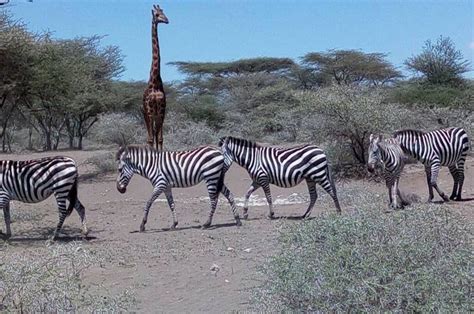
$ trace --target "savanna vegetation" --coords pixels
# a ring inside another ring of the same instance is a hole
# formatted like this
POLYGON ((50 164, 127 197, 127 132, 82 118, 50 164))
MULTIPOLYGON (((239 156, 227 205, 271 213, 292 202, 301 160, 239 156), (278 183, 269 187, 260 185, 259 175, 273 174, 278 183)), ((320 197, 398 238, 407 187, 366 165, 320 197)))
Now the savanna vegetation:
MULTIPOLYGON (((363 176, 369 133, 389 133, 400 128, 430 129, 461 125, 474 139, 474 81, 462 77, 471 67, 447 36, 433 40, 427 40, 420 54, 408 58, 403 65, 412 74, 407 76, 382 53, 353 50, 331 50, 307 53, 299 59, 264 57, 222 62, 171 61, 183 75, 183 80, 166 83, 168 108, 165 123, 165 149, 179 149, 204 144, 216 144, 220 136, 231 134, 273 144, 311 142, 325 147, 336 173, 342 176, 363 176)), ((380 203, 374 204, 368 195, 358 213, 345 216, 326 216, 285 229, 280 237, 281 251, 261 269, 265 279, 255 292, 254 305, 272 312, 407 311, 469 312, 469 297, 472 292, 472 232, 460 217, 445 209, 422 206, 390 215, 380 215, 380 203)), ((0 139, 2 152, 69 149, 90 149, 145 142, 146 137, 141 109, 145 82, 122 81, 119 76, 124 70, 122 54, 119 47, 103 45, 101 36, 59 40, 48 33, 34 34, 7 12, 0 12, 0 139)), ((78 243, 43 247, 32 262, 14 254, 0 261, 0 310, 52 312, 57 311, 125 311, 133 307, 133 296, 127 291, 116 297, 105 297, 89 292, 82 284, 82 275, 90 267, 100 265, 102 257, 93 255, 78 243)), ((90 161, 102 172, 113 171, 112 154, 104 154, 90 161)))

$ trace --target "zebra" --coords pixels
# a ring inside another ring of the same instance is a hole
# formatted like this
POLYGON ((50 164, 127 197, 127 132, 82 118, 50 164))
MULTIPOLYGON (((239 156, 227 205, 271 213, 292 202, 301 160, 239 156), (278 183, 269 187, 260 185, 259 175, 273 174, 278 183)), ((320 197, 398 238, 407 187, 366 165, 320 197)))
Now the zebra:
POLYGON ((368 153, 368 164, 367 164, 369 172, 373 172, 377 164, 382 164, 383 168, 383 176, 385 180, 389 195, 389 204, 391 207, 396 209, 409 204, 402 196, 399 189, 399 180, 407 159, 398 141, 392 138, 383 139, 382 135, 375 136, 377 135, 370 134, 369 141, 370 141, 368 153), (401 199, 401 204, 399 204, 397 196, 401 199))
POLYGON ((196 185, 204 180, 209 194, 211 210, 208 219, 201 227, 206 228, 210 227, 217 204, 219 193, 222 192, 229 202, 237 226, 241 226, 241 221, 234 202, 233 195, 223 183, 224 175, 224 157, 218 149, 210 146, 204 146, 186 151, 175 151, 159 152, 150 146, 126 146, 120 148, 115 156, 118 164, 117 190, 121 193, 125 193, 132 176, 136 173, 148 179, 153 186, 152 196, 146 204, 143 218, 140 228, 140 232, 145 231, 149 211, 153 203, 161 193, 165 194, 172 214, 173 222, 170 229, 175 229, 178 223, 175 211, 175 206, 171 190, 174 187, 184 188, 196 185))
POLYGON ((43 201, 53 194, 56 199, 59 212, 59 221, 53 236, 56 240, 66 217, 70 215, 75 207, 80 217, 82 225, 82 233, 87 236, 88 230, 86 223, 85 209, 77 197, 78 181, 78 172, 75 162, 72 158, 60 156, 23 161, 5 160, 0 160, 0 206, 3 210, 6 227, 6 238, 11 238, 11 232, 10 201, 15 200, 27 203, 37 203, 43 201))
POLYGON ((243 215, 244 220, 248 218, 248 202, 252 193, 260 187, 263 188, 269 207, 269 213, 267 217, 270 219, 274 219, 274 214, 270 189, 270 184, 287 188, 295 186, 300 183, 303 179, 306 180, 310 197, 310 202, 306 211, 300 218, 305 218, 309 217, 317 199, 316 183, 320 184, 324 189, 333 199, 336 209, 340 214, 341 211, 335 187, 326 155, 321 149, 314 145, 301 145, 288 148, 282 148, 266 146, 261 145, 249 140, 228 136, 220 139, 219 144, 226 160, 226 171, 234 161, 244 168, 245 168, 253 181, 245 196, 243 215))
POLYGON ((433 187, 444 201, 455 200, 460 202, 464 177, 464 165, 467 154, 469 150, 469 139, 466 132, 463 128, 455 127, 440 129, 428 132, 424 132, 420 130, 407 129, 394 132, 392 136, 399 141, 403 151, 424 164, 429 192, 428 203, 433 201, 433 187), (453 190, 450 198, 437 186, 437 179, 439 172, 441 166, 447 166, 454 180, 453 190))

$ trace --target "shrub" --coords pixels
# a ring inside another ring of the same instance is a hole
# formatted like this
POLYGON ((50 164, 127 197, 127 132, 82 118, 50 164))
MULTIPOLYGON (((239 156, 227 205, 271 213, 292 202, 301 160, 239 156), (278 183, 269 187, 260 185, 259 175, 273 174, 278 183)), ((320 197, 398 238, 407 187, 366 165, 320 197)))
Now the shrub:
POLYGON ((271 312, 467 312, 471 311, 472 275, 472 231, 460 215, 450 211, 447 207, 419 205, 410 209, 386 214, 374 209, 375 205, 369 205, 370 209, 362 210, 352 216, 329 214, 304 223, 293 225, 284 231, 280 236, 281 250, 267 262, 263 269, 264 280, 262 285, 256 289, 254 303, 260 309, 271 312))
POLYGON ((146 129, 145 127, 138 118, 131 114, 123 113, 109 113, 100 116, 100 120, 94 125, 90 133, 90 138, 102 144, 116 144, 121 146, 136 143, 146 143, 146 129))
POLYGON ((89 163, 95 166, 98 172, 102 174, 106 174, 111 172, 115 172, 117 170, 117 166, 115 161, 115 157, 114 153, 110 152, 109 152, 107 153, 106 153, 95 155, 89 158, 85 161, 85 163, 89 163))
POLYGON ((308 115, 319 115, 323 117, 318 120, 322 123, 315 123, 313 127, 318 129, 320 137, 335 140, 341 143, 348 143, 355 160, 362 164, 366 163, 366 151, 368 147, 368 140, 370 133, 378 133, 391 132, 402 127, 409 126, 413 127, 414 122, 413 115, 406 109, 394 104, 388 104, 384 102, 386 95, 384 89, 374 89, 343 86, 334 86, 327 88, 322 88, 316 91, 299 92, 297 95, 301 103, 305 104, 308 115))
POLYGON ((411 83, 404 84, 393 89, 390 98, 395 102, 409 105, 420 104, 427 106, 446 106, 451 107, 455 105, 457 107, 463 107, 466 101, 465 98, 466 91, 458 87, 439 85, 433 85, 426 83, 421 83, 413 82, 411 83))
POLYGON ((27 254, 23 253, 12 253, 7 251, 0 263, 0 311, 15 312, 23 313, 28 312, 53 313, 58 312, 120 312, 130 310, 136 301, 133 296, 128 290, 117 296, 106 296, 89 292, 87 287, 82 283, 82 276, 89 267, 100 264, 101 260, 97 255, 76 243, 54 245, 36 250, 29 250, 27 254))

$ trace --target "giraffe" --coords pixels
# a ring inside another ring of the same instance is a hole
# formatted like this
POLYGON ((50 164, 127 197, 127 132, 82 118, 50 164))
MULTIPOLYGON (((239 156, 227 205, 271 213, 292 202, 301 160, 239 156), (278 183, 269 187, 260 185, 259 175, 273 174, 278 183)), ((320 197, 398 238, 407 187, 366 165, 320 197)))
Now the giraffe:
POLYGON ((147 144, 151 146, 156 145, 156 148, 162 151, 163 147, 163 131, 162 129, 165 116, 166 104, 166 98, 160 72, 160 50, 157 31, 158 23, 163 23, 168 24, 168 19, 158 5, 154 5, 152 11, 152 62, 148 84, 148 85, 143 94, 143 106, 144 118, 148 135, 147 144))

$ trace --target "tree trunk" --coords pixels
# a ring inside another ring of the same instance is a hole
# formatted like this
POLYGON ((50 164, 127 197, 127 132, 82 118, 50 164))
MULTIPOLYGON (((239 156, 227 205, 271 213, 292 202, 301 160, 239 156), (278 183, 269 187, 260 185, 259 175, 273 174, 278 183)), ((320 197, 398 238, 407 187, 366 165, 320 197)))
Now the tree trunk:
POLYGON ((77 148, 80 150, 84 149, 83 148, 83 138, 82 134, 79 134, 78 137, 78 143, 77 148))

